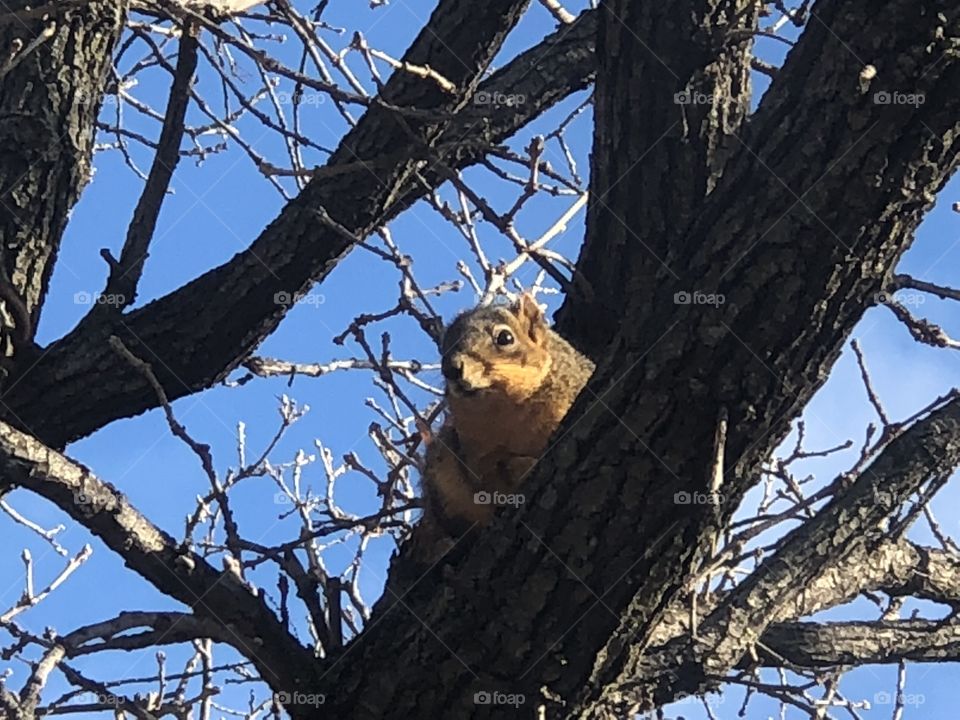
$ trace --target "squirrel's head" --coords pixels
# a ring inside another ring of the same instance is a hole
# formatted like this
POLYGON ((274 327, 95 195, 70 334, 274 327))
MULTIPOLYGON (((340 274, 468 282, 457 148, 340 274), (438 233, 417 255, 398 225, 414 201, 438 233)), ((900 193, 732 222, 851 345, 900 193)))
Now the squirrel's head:
POLYGON ((457 398, 465 398, 480 394, 487 396, 498 395, 514 400, 522 400, 537 390, 550 370, 551 358, 547 345, 549 329, 540 308, 531 296, 524 294, 512 305, 493 305, 474 309, 458 316, 445 331, 442 343, 442 371, 446 381, 448 395, 457 398))

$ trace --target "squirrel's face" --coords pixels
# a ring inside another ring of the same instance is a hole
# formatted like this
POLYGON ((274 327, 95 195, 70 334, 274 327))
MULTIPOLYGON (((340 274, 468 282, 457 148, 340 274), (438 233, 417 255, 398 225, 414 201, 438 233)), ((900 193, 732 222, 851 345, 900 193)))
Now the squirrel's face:
POLYGON ((468 398, 476 395, 491 396, 499 395, 513 400, 522 400, 537 390, 550 370, 551 359, 547 346, 548 328, 539 307, 531 297, 524 295, 513 306, 491 306, 475 309, 458 317, 445 332, 442 344, 442 371, 446 380, 447 394, 455 398, 468 398))

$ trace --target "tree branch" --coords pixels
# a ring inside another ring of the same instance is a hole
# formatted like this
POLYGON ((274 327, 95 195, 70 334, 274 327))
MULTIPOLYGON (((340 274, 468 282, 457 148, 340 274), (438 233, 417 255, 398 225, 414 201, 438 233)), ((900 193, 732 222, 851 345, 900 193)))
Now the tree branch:
MULTIPOLYGON (((220 380, 276 328, 289 306, 276 301, 277 296, 296 296, 329 273, 353 242, 428 191, 410 170, 413 157, 408 131, 398 126, 396 113, 382 106, 370 109, 341 143, 339 150, 296 200, 290 203, 247 250, 170 295, 122 317, 115 328, 110 322, 83 326, 49 348, 26 377, 0 397, 11 410, 10 418, 57 448, 110 422, 156 406, 156 396, 142 378, 112 354, 105 341, 115 333, 140 357, 151 360, 170 400, 201 390, 220 380), (110 400, 85 401, 93 381, 110 400), (351 239, 323 221, 319 209, 351 233, 351 239)), ((524 94, 526 102, 517 106, 495 105, 462 107, 479 75, 525 3, 502 1, 484 5, 480 16, 476 7, 453 3, 436 13, 404 60, 431 66, 458 86, 453 97, 431 82, 396 73, 382 94, 384 104, 435 110, 438 120, 424 136, 443 151, 447 163, 461 167, 477 161, 486 145, 500 142, 563 97, 586 86, 593 74, 592 15, 561 29, 490 77, 480 88, 491 94, 524 94)), ((427 182, 439 184, 440 176, 426 171, 427 182)))
MULTIPOLYGON (((617 287, 618 333, 557 436, 558 441, 525 483, 526 504, 499 516, 492 529, 458 545, 435 576, 398 560, 373 621, 392 611, 417 621, 401 638, 374 621, 348 650, 352 661, 335 666, 325 680, 331 688, 357 687, 328 708, 350 717, 402 717, 423 704, 443 704, 453 716, 488 717, 494 710, 473 705, 473 692, 495 688, 537 699, 540 687, 567 701, 578 693, 584 715, 623 666, 630 648, 645 648, 669 604, 710 552, 715 539, 793 419, 825 378, 851 330, 887 278, 933 198, 957 166, 960 150, 951 140, 960 129, 959 67, 952 43, 960 31, 960 9, 945 0, 921 15, 908 0, 876 6, 828 0, 818 13, 831 30, 814 25, 801 37, 749 128, 716 184, 680 238, 673 234, 665 269, 626 230, 642 226, 648 185, 626 176, 616 218, 605 224, 588 219, 587 243, 608 248, 607 259, 586 277, 617 287), (909 111, 877 103, 861 89, 851 50, 894 72, 879 78, 925 92, 925 104, 909 111), (714 461, 713 443, 721 407, 729 413, 719 505, 676 505, 675 492, 706 492, 714 461), (435 672, 386 681, 389 664, 430 666, 435 672), (714 305, 682 301, 695 289, 714 296, 714 305), (884 183, 875 183, 878 157, 897 159, 883 167, 884 183), (658 281, 640 287, 633 278, 647 276, 658 281), (456 589, 439 597, 434 588, 442 584, 456 589), (829 142, 799 143, 797 138, 829 138, 829 142), (482 627, 483 646, 472 641, 482 627)), ((605 84, 614 114, 597 112, 598 132, 617 139, 636 119, 635 60, 653 29, 631 26, 615 52, 600 52, 602 68, 621 82, 605 84)), ((595 164, 592 182, 613 185, 623 170, 644 161, 645 147, 624 143, 595 149, 594 157, 618 155, 616 164, 595 164)), ((596 317, 581 307, 586 323, 596 317)))
POLYGON ((638 4, 623 1, 604 4, 599 20, 598 57, 605 66, 599 74, 595 96, 596 116, 588 224, 596 241, 587 240, 581 250, 575 282, 556 318, 573 343, 596 359, 617 332, 625 292, 648 302, 664 271, 676 278, 675 270, 664 266, 663 260, 702 212, 703 202, 719 182, 729 157, 738 147, 734 139, 748 116, 751 98, 750 59, 760 5, 729 0, 699 0, 693 4, 669 2, 638 4), (627 262, 612 262, 611 255, 627 262), (629 219, 622 211, 629 206, 629 219))
POLYGON ((0 256, 0 283, 9 281, 16 296, 22 301, 29 322, 17 330, 31 340, 70 210, 90 176, 95 121, 100 108, 102 83, 125 18, 126 2, 102 0, 80 3, 55 3, 38 8, 44 12, 34 17, 29 0, 12 0, 3 6, 11 21, 0 24, 0 46, 15 55, 24 51, 39 34, 46 37, 42 52, 35 52, 0 77, 0 256))
MULTIPOLYGON (((774 624, 762 636, 763 649, 758 652, 761 663, 782 666, 784 660, 796 666, 811 668, 829 668, 846 665, 887 664, 903 661, 918 662, 960 662, 960 625, 956 621, 908 620, 893 621, 817 623, 813 622, 795 622, 774 624)), ((741 661, 741 667, 752 665, 753 661, 741 661)))
MULTIPOLYGON (((892 441, 871 466, 841 495, 785 537, 778 552, 738 585, 700 625, 696 637, 671 642, 651 654, 636 648, 622 670, 619 680, 609 685, 607 703, 622 703, 622 689, 629 684, 636 703, 643 709, 665 703, 680 694, 698 694, 708 688, 711 678, 722 676, 759 642, 768 624, 784 617, 784 612, 793 609, 797 597, 812 598, 816 581, 854 552, 873 547, 887 530, 885 523, 903 502, 932 478, 946 478, 960 462, 960 396, 954 395, 950 401, 892 441), (616 688, 616 698, 610 699, 611 688, 616 688)), ((955 563, 950 576, 956 578, 958 570, 955 563)), ((577 717, 591 717, 590 712, 577 717)))
POLYGON ((90 314, 115 313, 133 304, 158 218, 172 178, 180 159, 180 147, 184 132, 184 123, 198 58, 198 29, 186 24, 180 35, 177 65, 171 86, 165 118, 151 169, 132 218, 119 260, 114 262, 105 248, 101 253, 111 264, 109 279, 103 294, 117 298, 116 302, 93 303, 90 314))
MULTIPOLYGON (((228 571, 219 572, 197 554, 182 546, 138 512, 116 488, 99 480, 87 469, 10 426, 0 422, 0 490, 16 485, 29 489, 54 503, 124 559, 125 564, 166 595, 190 607, 200 622, 207 623, 208 635, 229 644, 254 663, 263 680, 277 691, 290 691, 314 686, 316 665, 313 654, 283 628, 262 597, 254 595, 228 571)), ((127 617, 128 622, 142 619, 134 614, 127 617)))

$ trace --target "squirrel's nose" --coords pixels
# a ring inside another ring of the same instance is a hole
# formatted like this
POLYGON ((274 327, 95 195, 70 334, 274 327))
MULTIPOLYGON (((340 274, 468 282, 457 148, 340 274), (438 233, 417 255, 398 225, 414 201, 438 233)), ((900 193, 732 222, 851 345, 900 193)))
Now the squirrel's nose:
POLYGON ((441 365, 442 373, 445 378, 449 380, 458 380, 462 379, 463 373, 463 360, 457 355, 448 355, 443 358, 441 365))

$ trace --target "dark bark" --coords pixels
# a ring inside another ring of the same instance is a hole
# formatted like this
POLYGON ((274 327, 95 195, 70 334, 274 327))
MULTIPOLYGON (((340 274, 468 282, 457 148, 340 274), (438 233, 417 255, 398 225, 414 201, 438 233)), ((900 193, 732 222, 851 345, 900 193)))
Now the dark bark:
POLYGON ((556 318, 568 337, 584 351, 596 357, 610 343, 621 322, 623 297, 634 296, 639 304, 651 301, 663 277, 676 278, 682 268, 666 267, 662 261, 700 215, 705 197, 715 188, 729 156, 740 148, 735 139, 747 118, 751 98, 750 59, 760 6, 725 0, 703 0, 685 3, 605 4, 599 24, 598 53, 603 70, 598 76, 595 109, 597 120, 591 171, 591 195, 587 222, 602 241, 585 243, 577 264, 578 278, 556 318))
MULTIPOLYGON (((278 293, 297 294, 327 275, 350 248, 354 240, 325 224, 316 212, 321 209, 354 236, 362 236, 427 192, 411 175, 416 150, 405 125, 417 125, 409 116, 401 123, 396 113, 374 105, 347 137, 319 175, 262 233, 249 249, 171 294, 114 321, 104 318, 85 324, 49 348, 24 379, 1 397, 10 410, 10 420, 57 448, 114 420, 156 407, 156 396, 141 376, 108 348, 105 338, 117 333, 136 354, 153 364, 170 400, 212 386, 247 356, 280 322, 289 306, 274 301, 278 293)), ((450 96, 432 82, 395 75, 384 98, 395 105, 438 111, 437 121, 419 132, 435 150, 445 144, 478 146, 502 141, 560 99, 587 85, 593 75, 593 57, 590 49, 591 15, 581 24, 563 28, 489 78, 481 87, 490 92, 523 93, 529 101, 513 108, 486 105, 487 113, 469 105, 448 123, 441 114, 462 106, 480 72, 525 3, 503 1, 478 8, 467 6, 437 15, 405 59, 418 65, 426 62, 458 85, 457 97, 450 96), (454 56, 468 60, 465 67, 454 56)), ((451 150, 449 164, 468 166, 482 157, 476 150, 451 150)), ((440 176, 427 172, 430 184, 440 185, 440 176)))
POLYGON ((184 133, 184 123, 198 61, 198 30, 187 24, 179 40, 178 59, 172 82, 163 125, 150 171, 132 217, 120 256, 117 260, 102 252, 111 263, 110 274, 103 294, 117 297, 116 303, 94 303, 91 312, 95 314, 115 313, 133 304, 164 199, 180 159, 180 148, 184 133))
MULTIPOLYGON (((175 539, 154 525, 134 507, 118 489, 101 481, 86 468, 50 450, 33 437, 0 423, 0 494, 13 485, 23 486, 53 502, 123 558, 126 566, 141 576, 165 595, 184 603, 200 620, 219 627, 215 638, 229 644, 254 663, 261 678, 277 692, 307 691, 317 685, 319 675, 313 652, 299 643, 279 621, 263 597, 257 594, 228 570, 218 571, 198 554, 179 545, 175 539)), ((309 717, 309 713, 298 715, 295 707, 291 712, 294 717, 309 717)))
MULTIPOLYGON (((960 28, 960 15, 952 3, 932 3, 920 14, 914 2, 887 3, 882 10, 865 3, 820 2, 816 20, 806 30, 738 141, 740 148, 688 231, 661 259, 679 278, 660 266, 653 288, 641 288, 629 282, 619 288, 628 318, 622 342, 640 349, 660 340, 637 370, 626 376, 623 391, 605 402, 639 436, 639 448, 664 461, 684 489, 705 489, 716 418, 722 407, 730 416, 722 524, 746 487, 756 481, 758 464, 784 436, 791 421, 825 379, 849 332, 884 284, 934 197, 958 165, 960 106, 950 88, 960 81, 960 68, 950 44, 960 28), (927 101, 918 109, 876 104, 872 97, 878 91, 923 92, 927 101), (725 295, 725 303, 715 310, 708 305, 676 305, 675 294, 697 290, 725 295), (868 58, 880 71, 873 85, 862 86, 855 57, 868 58)), ((582 703, 585 708, 617 669, 629 646, 641 646, 663 596, 671 592, 655 572, 632 600, 624 622, 603 651, 604 658, 582 703)), ((624 254, 612 253, 606 268, 627 264, 642 270, 660 262, 638 245, 627 242, 624 229, 642 220, 642 210, 624 200, 614 205, 618 214, 588 226, 587 243, 625 243, 624 254)), ((643 524, 637 541, 644 545, 673 519, 683 528, 688 547, 660 557, 672 577, 697 546, 711 543, 715 530, 702 520, 671 515, 666 521, 643 524)), ((632 113, 630 105, 619 105, 621 119, 632 113)), ((625 352, 619 366, 629 367, 630 352, 625 352)))
MULTIPOLYGON (((714 657, 699 657, 685 645, 670 656, 684 664, 646 669, 681 590, 800 409, 823 382, 851 329, 882 288, 920 221, 960 159, 960 64, 953 44, 960 33, 960 9, 945 0, 899 0, 885 4, 824 0, 754 117, 746 124, 748 42, 737 30, 752 27, 755 17, 719 2, 649 4, 618 0, 600 17, 599 82, 591 206, 579 282, 559 321, 600 359, 598 370, 525 490, 527 503, 498 517, 492 529, 468 534, 439 565, 425 570, 402 555, 392 566, 387 592, 361 636, 328 662, 312 662, 256 597, 198 559, 183 557, 166 537, 112 491, 101 507, 77 507, 73 495, 84 474, 22 434, 6 432, 3 482, 18 482, 51 499, 100 536, 140 574, 199 613, 245 629, 237 649, 254 637, 264 642, 257 665, 267 683, 327 696, 323 714, 338 718, 501 717, 505 709, 474 702, 476 691, 522 692, 530 715, 544 687, 570 717, 613 717, 619 704, 662 702, 705 685, 705 669, 720 671, 740 663, 751 638, 727 637, 730 623, 764 624, 754 604, 742 613, 731 595, 704 628, 719 635, 714 657), (713 471, 715 426, 720 416, 729 419, 720 505, 678 505, 675 492, 706 492, 713 471), (925 103, 913 109, 873 103, 877 91, 924 93, 925 103), (684 89, 721 98, 716 107, 674 102, 684 89), (715 305, 677 301, 695 290, 725 297, 715 305), (610 698, 629 683, 629 698, 610 698), (638 123, 638 102, 651 108, 638 123)), ((58 344, 5 400, 54 445, 157 403, 152 390, 106 346, 112 332, 153 366, 172 399, 210 385, 238 362, 278 323, 285 309, 272 301, 276 291, 299 291, 326 274, 354 239, 409 202, 417 154, 397 151, 415 136, 436 155, 452 125, 378 105, 345 140, 330 164, 245 253, 168 297, 125 317, 118 326, 91 323, 58 344), (110 406, 93 400, 92 381, 115 399, 110 406), (347 234, 317 219, 321 207, 347 234), (375 167, 380 186, 357 158, 375 167)), ((425 82, 401 78, 384 96, 392 104, 452 112, 460 106, 521 4, 470 10, 468 34, 457 9, 432 17, 432 31, 470 58, 466 71, 444 61, 446 49, 415 44, 407 60, 439 70, 459 87, 454 97, 425 82)), ((914 449, 913 486, 956 459, 956 401, 927 424, 946 459, 914 449)), ((521 113, 498 120, 480 136, 493 140, 529 119, 521 113)), ((737 592, 763 594, 765 581, 779 587, 775 564, 737 592)), ((809 566, 788 571, 785 586, 796 589, 817 578, 809 566)), ((801 549, 828 549, 824 526, 812 525, 801 549)), ((583 67, 583 45, 563 50, 559 68, 583 67)), ((860 521, 878 522, 892 506, 866 507, 858 495, 860 521)), ((831 561, 862 549, 848 541, 831 561)), ((313 709, 289 708, 298 717, 315 716, 313 709)), ((787 602, 781 587, 772 600, 787 602)))
POLYGON ((920 620, 897 620, 893 621, 820 623, 806 622, 786 623, 772 627, 763 636, 764 644, 777 654, 776 660, 770 655, 762 653, 762 662, 769 664, 775 662, 781 667, 784 660, 800 667, 825 668, 904 661, 913 662, 960 662, 960 626, 955 622, 920 620))
MULTIPOLYGON (((379 611, 395 613, 392 622, 373 623, 324 683, 339 695, 331 709, 347 717, 401 717, 419 707, 443 707, 450 717, 494 717, 497 709, 473 705, 473 692, 484 689, 516 690, 534 698, 541 686, 588 709, 623 667, 630 647, 643 647, 663 612, 756 476, 759 463, 784 436, 791 421, 824 380, 847 336, 908 245, 924 211, 957 166, 960 68, 950 49, 960 18, 952 2, 926 3, 923 12, 907 1, 884 4, 824 2, 817 7, 823 21, 809 26, 725 166, 724 173, 682 236, 673 238, 663 259, 672 274, 629 234, 648 218, 646 188, 628 173, 608 211, 591 214, 584 253, 603 246, 608 252, 591 276, 614 287, 619 332, 603 356, 594 381, 571 412, 560 439, 529 483, 526 506, 503 515, 492 530, 461 542, 444 569, 416 581, 422 569, 394 567, 394 592, 408 591, 401 603, 388 591, 379 611), (675 491, 704 492, 711 470, 716 421, 724 409, 729 419, 722 506, 716 514, 710 506, 674 505, 675 491), (926 93, 925 105, 907 109, 873 103, 872 92, 903 88, 926 93), (881 71, 873 87, 862 89, 849 53, 869 57, 881 71), (720 307, 675 303, 675 293, 695 290, 727 296, 720 307), (396 665, 430 669, 396 676, 396 665), (638 287, 633 277, 655 277, 650 287, 638 287)), ((614 2, 605 33, 616 33, 618 46, 598 44, 599 76, 610 75, 602 93, 610 110, 598 111, 593 186, 611 187, 649 148, 628 142, 610 143, 636 118, 639 92, 665 92, 659 83, 633 71, 657 29, 642 25, 647 5, 614 2)))
MULTIPOLYGON (((631 701, 648 709, 681 695, 701 692, 712 685, 712 678, 723 677, 752 648, 757 647, 768 625, 793 603, 795 598, 812 588, 817 579, 857 551, 880 543, 889 531, 883 521, 894 515, 902 503, 932 479, 946 480, 960 462, 960 400, 954 398, 892 442, 849 488, 842 492, 812 518, 789 533, 774 556, 769 558, 720 603, 719 607, 698 627, 697 637, 679 639, 652 653, 638 647, 632 648, 617 681, 608 685, 605 694, 609 700, 615 688, 630 687, 631 701)), ((575 716, 586 718, 603 717, 592 706, 575 716)))
MULTIPOLYGON (((24 347, 29 346, 69 214, 89 178, 94 136, 93 127, 101 102, 102 89, 113 49, 125 19, 126 2, 99 0, 47 9, 45 20, 38 17, 14 18, 13 14, 34 6, 25 0, 14 0, 4 5, 5 21, 0 24, 0 45, 5 49, 0 97, 0 282, 13 291, 0 296, 5 308, 4 326, 19 324, 15 333, 5 333, 7 338, 17 338, 24 347), (10 308, 19 301, 23 311, 10 308)), ((15 357, 20 349, 9 344, 0 347, 0 357, 15 357)))
MULTIPOLYGON (((909 540, 885 538, 881 541, 848 544, 845 556, 839 561, 832 557, 820 568, 815 579, 799 592, 772 605, 762 624, 769 624, 756 648, 772 647, 770 634, 778 632, 777 627, 853 601, 862 594, 881 592, 896 598, 911 597, 928 600, 952 607, 960 603, 960 568, 954 554, 949 551, 916 545, 909 540)), ((689 595, 684 595, 668 609, 651 640, 651 654, 658 653, 663 663, 659 672, 675 669, 678 656, 662 652, 662 648, 680 640, 688 641, 691 634, 691 605, 689 595)), ((912 468, 917 472, 916 458, 897 452, 886 463, 890 475, 874 475, 873 479, 881 486, 888 487, 897 482, 902 471, 912 468)), ((736 590, 728 590, 721 594, 711 593, 700 596, 696 615, 698 630, 736 590)), ((637 687, 636 676, 625 676, 623 685, 607 687, 608 696, 618 693, 625 699, 637 687)), ((942 435, 930 448, 941 455, 946 445, 956 441, 948 435, 942 435)), ((739 627, 731 625, 726 632, 731 635, 740 632, 739 627)), ((921 425, 915 425, 908 432, 914 436, 920 432, 921 425)), ((748 655, 740 660, 740 667, 750 660, 748 655)))

